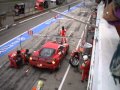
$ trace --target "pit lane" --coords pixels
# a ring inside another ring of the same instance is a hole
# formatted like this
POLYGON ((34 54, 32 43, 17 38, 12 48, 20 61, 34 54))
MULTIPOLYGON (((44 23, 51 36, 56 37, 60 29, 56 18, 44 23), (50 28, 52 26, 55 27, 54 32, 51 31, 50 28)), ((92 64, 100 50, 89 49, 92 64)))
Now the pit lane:
MULTIPOLYGON (((9 68, 9 63, 5 63, 7 64, 2 68, 1 67, 0 76, 0 88, 4 90, 30 90, 36 81, 40 79, 44 81, 45 84, 44 89, 45 90, 57 90, 60 84, 65 72, 68 65, 68 62, 69 56, 68 54, 64 60, 63 60, 61 68, 58 72, 54 72, 52 73, 48 71, 35 68, 27 66, 23 66, 21 69, 17 70, 18 69, 13 69, 9 68), (25 72, 28 68, 29 70, 29 71, 26 77, 26 75, 25 72)), ((78 38, 74 38, 75 36, 81 36, 81 34, 84 29, 85 25, 80 23, 73 20, 66 19, 64 20, 60 20, 61 23, 63 23, 59 26, 59 22, 54 23, 50 25, 51 26, 45 29, 45 30, 41 32, 41 34, 46 35, 56 35, 58 32, 59 28, 60 27, 64 24, 67 29, 67 35, 69 35, 72 31, 73 33, 73 38, 70 38, 69 37, 70 50, 68 51, 74 50, 78 42, 79 39, 78 38)), ((31 51, 38 49, 40 46, 46 42, 46 39, 40 38, 38 36, 34 36, 32 39, 25 41, 27 42, 22 43, 22 48, 30 48, 31 51)), ((84 18, 80 18, 83 20, 87 20, 88 17, 84 17, 85 13, 81 13, 81 15, 80 14, 79 9, 72 12, 71 11, 72 15, 75 14, 73 15, 80 17, 81 16, 84 18), (78 16, 79 14, 80 16, 78 16)), ((3 60, 8 60, 6 55, 4 58, 3 56, 3 60)), ((54 38, 55 37, 50 37, 49 40, 53 40, 54 38)), ((70 90, 74 90, 72 87, 70 90)), ((68 89, 62 89, 64 90, 68 90, 68 89)), ((20 48, 19 46, 18 48, 20 48)))

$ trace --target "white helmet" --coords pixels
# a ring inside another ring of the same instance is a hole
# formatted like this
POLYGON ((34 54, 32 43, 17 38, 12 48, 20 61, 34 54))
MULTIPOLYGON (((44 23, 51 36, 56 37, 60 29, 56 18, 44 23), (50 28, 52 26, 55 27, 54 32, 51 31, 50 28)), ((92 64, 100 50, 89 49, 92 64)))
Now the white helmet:
POLYGON ((86 56, 85 54, 83 57, 83 60, 87 60, 88 58, 87 54, 86 56))

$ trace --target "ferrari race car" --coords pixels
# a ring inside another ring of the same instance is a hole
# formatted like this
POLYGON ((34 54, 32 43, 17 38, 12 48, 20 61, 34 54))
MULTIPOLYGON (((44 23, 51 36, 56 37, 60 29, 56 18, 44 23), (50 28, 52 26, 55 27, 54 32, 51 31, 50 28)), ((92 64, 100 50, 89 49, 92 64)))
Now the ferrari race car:
POLYGON ((61 64, 61 62, 66 54, 67 54, 69 47, 70 46, 66 43, 64 44, 60 44, 55 41, 48 41, 50 42, 46 42, 42 47, 43 48, 38 49, 40 50, 34 51, 34 52, 31 56, 29 62, 32 66, 35 66, 39 68, 45 68, 53 70, 59 69, 61 64))
POLYGON ((14 51, 8 54, 8 56, 10 63, 10 67, 18 68, 23 65, 26 64, 28 64, 30 55, 28 52, 30 51, 27 49, 24 49, 20 50, 14 51))

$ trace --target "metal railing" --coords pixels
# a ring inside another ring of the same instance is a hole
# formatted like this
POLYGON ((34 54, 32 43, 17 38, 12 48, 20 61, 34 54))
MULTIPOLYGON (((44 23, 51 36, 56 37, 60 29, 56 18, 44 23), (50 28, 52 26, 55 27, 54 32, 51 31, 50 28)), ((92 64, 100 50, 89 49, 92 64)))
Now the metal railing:
MULTIPOLYGON (((92 54, 91 63, 89 75, 88 86, 87 85, 87 90, 94 90, 95 86, 96 88, 98 84, 96 82, 96 86, 94 85, 95 77, 97 77, 97 75, 95 75, 96 70, 95 72, 96 66, 99 67, 98 63, 99 61, 99 54, 98 56, 99 52, 99 41, 98 43, 99 36, 99 24, 101 15, 100 17, 101 10, 100 12, 99 7, 100 4, 99 3, 97 13, 96 26, 98 26, 98 28, 95 29, 95 33, 94 37, 93 46, 92 54)), ((96 90, 96 89, 95 88, 95 90, 96 90)))

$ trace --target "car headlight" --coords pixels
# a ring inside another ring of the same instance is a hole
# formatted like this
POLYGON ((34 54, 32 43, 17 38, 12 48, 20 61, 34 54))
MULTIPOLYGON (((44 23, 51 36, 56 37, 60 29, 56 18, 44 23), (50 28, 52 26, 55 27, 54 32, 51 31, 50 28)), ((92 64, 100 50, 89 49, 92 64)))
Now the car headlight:
POLYGON ((55 64, 55 61, 52 61, 52 64, 55 64))
POLYGON ((16 56, 15 52, 13 55, 12 53, 12 57, 15 57, 16 56))
POLYGON ((30 57, 30 60, 32 60, 32 57, 30 57))

